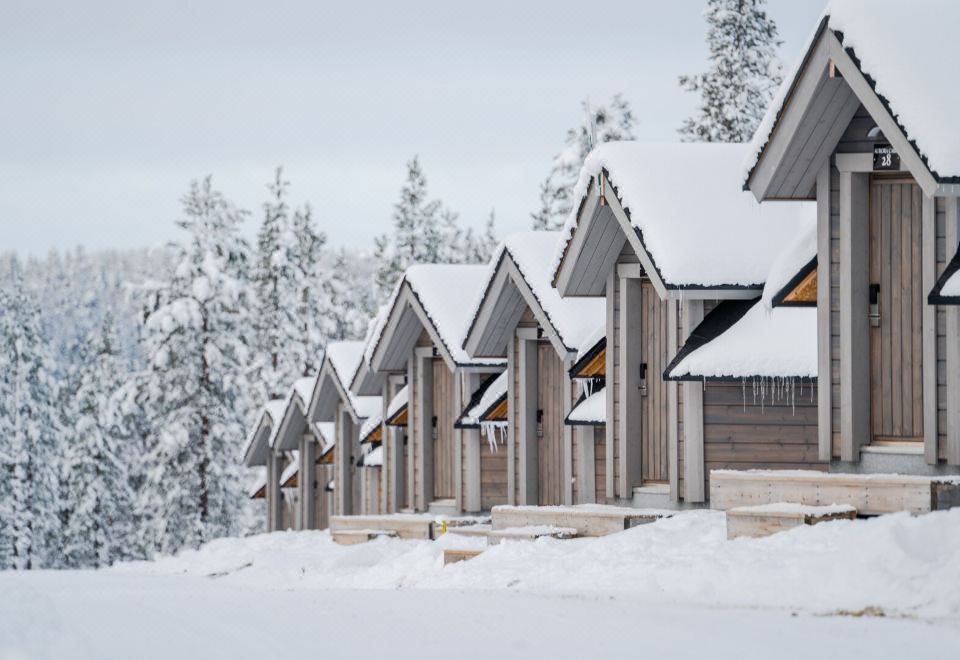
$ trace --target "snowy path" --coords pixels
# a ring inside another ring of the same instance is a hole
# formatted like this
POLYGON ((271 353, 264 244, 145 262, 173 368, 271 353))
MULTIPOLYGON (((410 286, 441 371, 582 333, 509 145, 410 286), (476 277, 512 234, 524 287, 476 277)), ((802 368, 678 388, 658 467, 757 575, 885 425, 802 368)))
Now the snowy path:
POLYGON ((899 619, 800 616, 778 611, 730 610, 653 606, 624 597, 567 597, 508 592, 321 590, 278 591, 234 586, 205 577, 139 576, 74 572, 0 576, 0 658, 10 657, 123 659, 130 658, 289 658, 291 653, 305 653, 304 657, 487 658, 527 657, 588 658, 666 657, 702 659, 707 649, 713 657, 762 658, 860 657, 883 658, 942 657, 945 650, 960 647, 960 627, 899 619))
POLYGON ((533 657, 652 657, 783 658, 943 658, 960 646, 960 509, 922 516, 897 515, 868 520, 830 522, 761 539, 725 540, 722 513, 693 512, 600 539, 504 543, 469 561, 444 567, 441 557, 443 546, 464 547, 478 541, 446 536, 435 542, 385 539, 357 546, 337 546, 325 532, 287 532, 216 541, 200 549, 152 562, 133 563, 98 572, 0 573, 0 658, 289 658, 298 651, 310 657, 480 658, 533 657), (854 617, 843 613, 865 611, 886 616, 854 617))

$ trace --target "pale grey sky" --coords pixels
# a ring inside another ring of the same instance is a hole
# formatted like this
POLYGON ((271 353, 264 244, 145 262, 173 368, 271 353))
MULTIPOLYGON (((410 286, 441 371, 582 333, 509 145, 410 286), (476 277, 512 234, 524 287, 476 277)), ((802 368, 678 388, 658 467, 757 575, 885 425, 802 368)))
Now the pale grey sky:
MULTIPOLYGON (((619 90, 634 104, 641 140, 675 140, 678 124, 691 110, 696 99, 678 88, 676 76, 705 68, 703 0, 551 1, 416 2, 206 1, 131 2, 4 0, 0 14, 0 249, 38 254, 81 244, 95 249, 160 244, 174 237, 180 197, 191 179, 212 173, 216 185, 238 204, 257 213, 274 166, 284 164, 295 202, 312 201, 316 216, 333 243, 364 248, 387 227, 408 158, 419 153, 433 193, 477 227, 495 207, 500 233, 527 228, 541 181, 568 128, 580 119, 580 100, 587 96, 602 102, 619 90)), ((785 67, 793 63, 823 8, 823 0, 770 0, 769 11, 780 27, 785 67)))

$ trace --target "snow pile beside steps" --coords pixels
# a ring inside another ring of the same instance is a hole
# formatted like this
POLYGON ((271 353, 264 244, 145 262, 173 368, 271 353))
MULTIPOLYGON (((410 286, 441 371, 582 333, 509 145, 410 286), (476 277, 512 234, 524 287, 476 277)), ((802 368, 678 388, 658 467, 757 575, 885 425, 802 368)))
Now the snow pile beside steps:
POLYGON ((713 511, 694 511, 603 538, 506 542, 491 547, 473 560, 443 567, 443 547, 473 548, 478 541, 448 534, 437 541, 404 541, 387 538, 356 546, 338 546, 326 532, 286 532, 214 541, 199 549, 151 562, 130 563, 110 569, 119 572, 213 576, 243 586, 271 589, 411 588, 473 590, 516 590, 539 593, 602 595, 626 595, 646 602, 727 607, 782 608, 821 614, 866 611, 927 618, 960 617, 960 509, 917 516, 899 514, 864 520, 828 522, 759 539, 726 540, 724 514, 713 511))

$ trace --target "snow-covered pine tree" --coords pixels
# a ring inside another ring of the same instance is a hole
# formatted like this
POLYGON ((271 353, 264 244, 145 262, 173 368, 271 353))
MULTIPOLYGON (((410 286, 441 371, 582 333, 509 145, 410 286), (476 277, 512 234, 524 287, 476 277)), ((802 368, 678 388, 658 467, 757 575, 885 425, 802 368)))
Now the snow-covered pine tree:
POLYGON ((475 233, 472 228, 468 228, 464 233, 461 244, 460 257, 464 263, 473 263, 478 264, 487 263, 491 257, 499 242, 496 235, 495 220, 495 213, 492 209, 482 233, 475 233))
POLYGON ((80 348, 82 360, 78 385, 74 393, 73 418, 65 448, 64 483, 65 522, 63 556, 65 565, 72 568, 104 566, 133 556, 133 494, 130 487, 128 467, 129 456, 111 420, 110 407, 112 398, 122 385, 125 369, 117 350, 112 319, 108 314, 99 333, 92 333, 80 348))
POLYGON ((237 457, 253 403, 246 379, 249 355, 248 276, 248 247, 238 233, 243 214, 213 188, 209 177, 202 182, 194 182, 183 200, 183 218, 178 223, 188 236, 178 250, 174 273, 145 322, 145 347, 149 363, 141 378, 137 399, 149 415, 145 467, 137 507, 142 526, 142 546, 149 552, 170 552, 241 531, 242 510, 246 502, 237 457))
POLYGON ((540 208, 531 214, 533 230, 547 230, 560 228, 570 214, 572 205, 571 195, 586 157, 594 147, 604 142, 635 139, 635 118, 629 102, 617 93, 607 105, 592 105, 588 98, 582 102, 584 120, 580 125, 568 130, 564 147, 554 158, 551 170, 540 186, 540 208))
POLYGON ((297 305, 296 310, 298 334, 297 341, 291 342, 289 348, 292 354, 287 361, 298 368, 297 377, 315 374, 319 367, 325 342, 322 325, 326 305, 323 297, 323 250, 327 237, 315 228, 310 206, 306 205, 293 213, 291 228, 294 249, 293 262, 295 267, 296 297, 297 305))
POLYGON ((289 183, 283 176, 282 167, 277 167, 274 179, 268 186, 271 198, 263 205, 264 215, 257 236, 256 257, 253 278, 255 296, 254 325, 256 332, 255 379, 263 386, 262 399, 282 397, 292 381, 301 375, 302 366, 290 357, 299 338, 297 285, 298 281, 297 248, 287 198, 289 183))
POLYGON ((704 14, 708 25, 707 36, 711 66, 706 73, 680 76, 679 82, 683 89, 701 94, 696 114, 684 121, 679 131, 684 141, 747 142, 751 139, 764 114, 766 108, 782 79, 782 70, 776 53, 781 44, 776 25, 765 11, 766 0, 708 0, 704 14))
POLYGON ((0 565, 22 569, 59 567, 62 536, 59 479, 61 463, 57 440, 59 433, 57 406, 58 388, 53 376, 48 344, 42 332, 39 312, 24 289, 20 264, 12 259, 9 289, 0 296, 0 453, 2 484, 0 488, 0 545, 0 565))

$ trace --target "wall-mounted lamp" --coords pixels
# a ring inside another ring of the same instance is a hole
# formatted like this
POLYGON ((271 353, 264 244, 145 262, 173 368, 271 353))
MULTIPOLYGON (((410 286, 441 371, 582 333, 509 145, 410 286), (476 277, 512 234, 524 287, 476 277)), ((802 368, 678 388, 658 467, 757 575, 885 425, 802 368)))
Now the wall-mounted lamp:
POLYGON ((647 363, 640 363, 640 380, 639 387, 641 396, 646 396, 648 391, 647 386, 647 363))
POLYGON ((432 416, 432 440, 436 440, 438 436, 437 420, 437 416, 432 416))
POLYGON ((543 422, 543 409, 537 410, 536 419, 537 424, 536 429, 538 438, 542 438, 544 433, 543 422))

